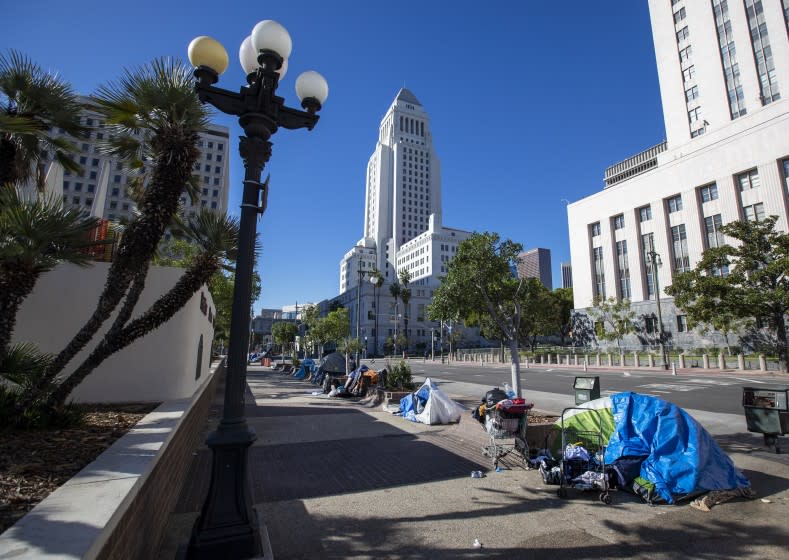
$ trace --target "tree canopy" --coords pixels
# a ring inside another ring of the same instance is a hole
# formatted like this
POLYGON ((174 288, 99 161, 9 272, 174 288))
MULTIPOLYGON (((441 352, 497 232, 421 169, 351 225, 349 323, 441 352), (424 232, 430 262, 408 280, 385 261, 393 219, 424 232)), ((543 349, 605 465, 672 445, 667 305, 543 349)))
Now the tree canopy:
POLYGON ((771 216, 762 221, 737 221, 722 225, 720 232, 735 240, 736 244, 725 244, 705 250, 700 261, 694 269, 676 276, 672 285, 666 288, 666 292, 674 297, 676 305, 685 311, 693 322, 709 324, 724 333, 737 329, 740 321, 757 320, 774 333, 780 368, 785 372, 788 368, 786 315, 789 309, 789 234, 775 231, 776 216, 771 216))

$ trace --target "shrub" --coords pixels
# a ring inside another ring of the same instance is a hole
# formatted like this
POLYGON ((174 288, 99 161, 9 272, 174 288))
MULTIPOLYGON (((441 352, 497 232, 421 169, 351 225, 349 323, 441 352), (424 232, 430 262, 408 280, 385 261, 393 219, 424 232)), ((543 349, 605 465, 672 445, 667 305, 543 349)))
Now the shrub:
POLYGON ((393 366, 387 377, 387 389, 410 390, 414 389, 414 384, 412 378, 410 367, 404 360, 402 360, 393 366))

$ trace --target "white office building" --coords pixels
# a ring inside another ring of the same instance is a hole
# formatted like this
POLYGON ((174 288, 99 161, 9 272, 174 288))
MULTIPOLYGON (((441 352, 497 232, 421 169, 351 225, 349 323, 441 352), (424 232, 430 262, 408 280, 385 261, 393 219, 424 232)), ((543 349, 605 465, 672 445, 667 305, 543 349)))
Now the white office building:
POLYGON ((408 336, 410 347, 423 342, 429 348, 433 323, 426 321, 425 309, 457 249, 458 244, 469 236, 470 232, 443 226, 441 220, 441 184, 440 163, 433 147, 429 118, 422 105, 411 91, 403 88, 399 92, 380 123, 377 144, 367 164, 364 227, 364 237, 346 253, 340 263, 339 295, 335 300, 350 309, 352 329, 355 336, 358 313, 360 338, 367 340, 368 352, 382 351, 384 339, 395 336, 398 328, 405 328, 404 317, 409 317, 408 336), (409 271, 412 297, 407 310, 400 301, 396 308, 388 288, 403 269, 409 271), (379 291, 375 291, 369 280, 369 273, 375 269, 380 270, 385 282, 379 291), (361 280, 361 293, 356 291, 361 280))
MULTIPOLYGON (((68 141, 76 144, 77 151, 73 156, 83 169, 81 173, 75 174, 65 171, 58 165, 50 165, 47 182, 49 188, 63 197, 64 206, 82 208, 96 216, 112 221, 132 217, 135 205, 128 192, 128 186, 134 180, 136 173, 125 168, 120 158, 102 153, 101 143, 108 139, 109 132, 105 127, 101 115, 86 109, 81 118, 81 123, 91 130, 86 138, 77 140, 69 136, 62 136, 68 141)), ((184 217, 193 216, 202 208, 222 213, 227 210, 229 187, 229 128, 212 124, 200 134, 199 147, 201 153, 193 171, 199 180, 199 198, 193 202, 185 193, 181 199, 184 217)), ((90 100, 82 97, 82 102, 89 106, 90 100)))
POLYGON ((777 228, 786 232, 789 203, 789 0, 649 0, 649 5, 667 140, 606 169, 602 190, 568 206, 568 216, 575 308, 588 308, 596 297, 630 298, 639 315, 638 344, 653 344, 657 325, 654 319, 656 292, 660 293, 664 329, 675 346, 721 345, 721 339, 689 333, 684 315, 663 292, 676 273, 692 269, 705 249, 728 241, 718 232, 721 225, 732 221, 778 215, 777 228), (652 248, 661 256, 662 265, 655 278, 644 256, 652 248))

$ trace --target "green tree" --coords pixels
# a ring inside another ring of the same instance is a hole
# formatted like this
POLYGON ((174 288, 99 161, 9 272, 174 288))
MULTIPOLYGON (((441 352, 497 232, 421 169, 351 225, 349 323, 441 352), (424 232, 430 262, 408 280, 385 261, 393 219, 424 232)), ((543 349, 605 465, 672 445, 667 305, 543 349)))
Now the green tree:
POLYGON ((517 266, 518 256, 523 246, 510 240, 502 241, 497 233, 473 234, 459 245, 455 256, 449 263, 447 275, 434 293, 432 302, 428 308, 428 317, 432 320, 443 320, 454 317, 469 318, 488 318, 509 345, 511 358, 512 385, 517 394, 521 395, 519 345, 525 282, 514 277, 511 272, 511 267, 517 266))
POLYGON ((601 325, 597 336, 607 341, 616 341, 617 347, 621 349, 621 340, 627 335, 635 332, 635 324, 634 324, 636 313, 631 308, 630 301, 626 299, 618 300, 612 296, 606 299, 596 299, 593 307, 589 309, 589 313, 593 320, 601 325))
POLYGON ((7 353, 20 305, 31 292, 41 274, 51 270, 64 261, 81 266, 88 266, 92 261, 92 255, 86 249, 97 244, 88 237, 98 224, 98 220, 85 214, 82 210, 64 209, 61 201, 51 197, 40 197, 31 201, 25 200, 15 188, 0 187, 0 358, 7 353))
POLYGON ((565 341, 572 329, 572 312, 574 308, 573 288, 557 288, 552 293, 555 304, 556 316, 555 314, 556 325, 560 338, 562 347, 565 345, 565 341))
POLYGON ((152 259, 165 230, 171 223, 178 208, 182 192, 193 192, 193 170, 199 156, 197 145, 199 134, 207 125, 206 111, 194 92, 192 69, 168 59, 159 59, 140 69, 126 72, 119 82, 101 87, 93 98, 97 110, 105 119, 109 135, 114 138, 108 146, 108 152, 123 158, 133 170, 149 168, 148 179, 138 208, 140 215, 128 225, 122 237, 94 313, 70 342, 53 360, 42 379, 46 384, 63 370, 70 361, 91 339, 120 303, 125 302, 118 316, 127 321, 135 305, 152 259))
POLYGON ((81 105, 71 86, 56 75, 45 71, 17 51, 11 50, 6 54, 0 54, 0 187, 7 185, 22 185, 34 179, 39 189, 43 191, 45 154, 50 150, 54 158, 66 171, 79 172, 80 168, 71 157, 77 148, 70 141, 55 135, 54 131, 60 129, 75 138, 82 138, 88 130, 80 124, 81 105))
POLYGON ((789 310, 789 234, 774 230, 777 216, 771 216, 762 221, 737 221, 723 225, 720 229, 721 233, 737 241, 737 246, 726 244, 705 250, 701 259, 694 270, 678 275, 671 286, 666 288, 666 292, 675 297, 675 303, 696 321, 724 327, 736 328, 736 320, 759 319, 775 333, 779 366, 782 371, 789 371, 789 357, 787 347, 786 315, 789 310))
POLYGON ((287 350, 287 346, 292 342, 294 342, 298 331, 297 325, 295 323, 288 321, 282 321, 272 324, 272 336, 276 344, 280 345, 283 356, 287 350))

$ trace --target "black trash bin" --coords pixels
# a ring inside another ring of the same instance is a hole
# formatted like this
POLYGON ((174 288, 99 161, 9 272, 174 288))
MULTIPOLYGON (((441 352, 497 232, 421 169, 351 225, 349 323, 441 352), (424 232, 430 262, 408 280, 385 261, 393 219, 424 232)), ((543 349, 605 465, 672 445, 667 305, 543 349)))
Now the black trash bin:
POLYGON ((760 387, 744 387, 742 401, 744 409, 748 431, 764 434, 765 445, 775 447, 776 453, 780 453, 779 436, 789 434, 789 386, 762 386, 760 387))
POLYGON ((580 377, 576 376, 574 381, 575 403, 577 405, 583 404, 591 400, 600 398, 600 391, 599 376, 580 377))

